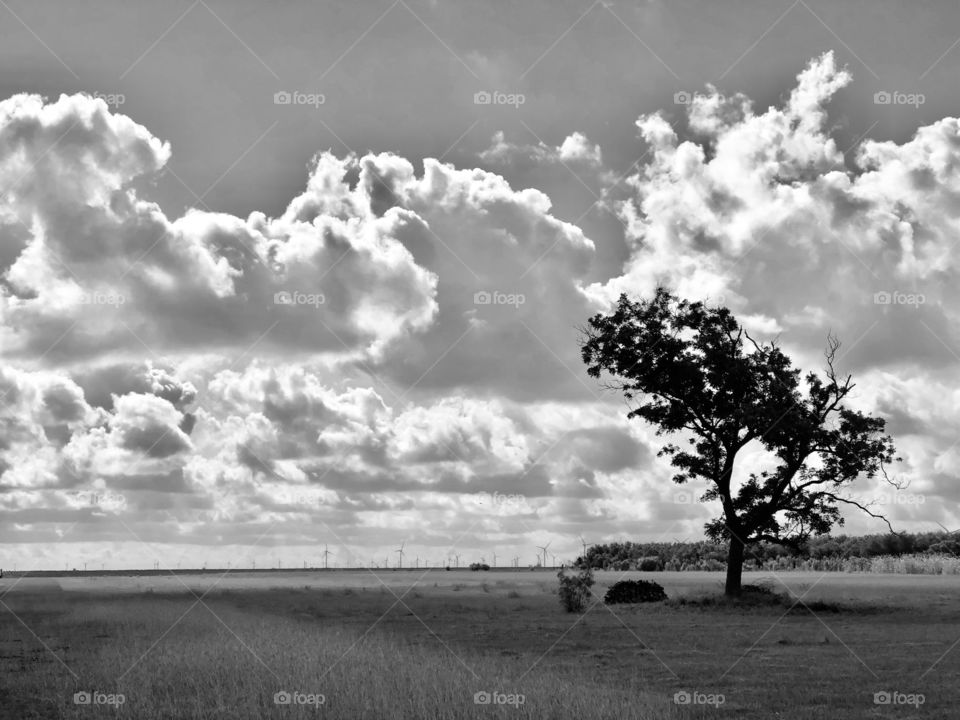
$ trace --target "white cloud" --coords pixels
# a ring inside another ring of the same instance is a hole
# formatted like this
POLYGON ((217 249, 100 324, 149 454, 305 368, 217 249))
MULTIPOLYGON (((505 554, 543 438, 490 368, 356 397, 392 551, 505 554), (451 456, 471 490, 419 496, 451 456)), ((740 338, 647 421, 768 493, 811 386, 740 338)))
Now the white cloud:
MULTIPOLYGON (((959 352, 957 255, 960 125, 950 118, 922 128, 905 144, 865 140, 847 164, 830 134, 827 103, 852 80, 827 54, 810 64, 783 105, 757 113, 746 96, 697 95, 689 107, 690 139, 682 140, 658 113, 637 121, 651 158, 629 181, 636 197, 619 210, 629 230, 630 257, 617 277, 590 284, 596 247, 580 228, 558 219, 545 192, 517 188, 507 180, 524 162, 570 178, 569 168, 604 177, 600 148, 575 131, 558 147, 513 145, 499 133, 482 159, 507 175, 424 160, 422 170, 394 154, 314 158, 305 189, 276 217, 192 211, 172 219, 145 196, 172 152, 145 128, 82 95, 47 102, 25 94, 0 102, 0 183, 11 189, 0 200, 0 342, 7 365, 0 368, 0 512, 5 543, 51 542, 52 522, 79 517, 82 541, 117 542, 105 523, 117 515, 155 541, 243 547, 269 529, 279 545, 310 544, 328 526, 356 549, 396 542, 397 532, 422 533, 423 545, 446 546, 475 522, 463 543, 517 543, 568 535, 636 532, 636 522, 671 539, 699 533, 709 510, 677 507, 653 429, 626 420, 623 406, 584 376, 576 328, 623 292, 642 296, 664 282, 688 297, 729 304, 751 333, 776 335, 803 368, 817 367, 828 330, 844 339, 842 367, 856 373, 858 402, 887 416, 905 460, 900 471, 932 498, 956 500, 955 439, 960 427, 952 372, 959 352), (479 504, 480 493, 524 494, 524 502, 506 508, 479 504), (874 303, 879 292, 924 297, 924 304, 874 303), (292 303, 274 304, 277 292, 296 294, 292 303)), ((944 503, 930 503, 914 519, 950 521, 944 503)))
POLYGON ((583 162, 588 164, 599 165, 602 163, 602 155, 600 147, 598 144, 591 145, 586 136, 580 132, 574 132, 564 140, 558 150, 559 159, 566 162, 583 162))
POLYGON ((539 140, 536 144, 521 144, 508 142, 503 131, 497 131, 491 139, 491 145, 479 154, 482 160, 502 166, 516 165, 517 163, 530 165, 541 164, 571 163, 599 167, 602 163, 602 153, 599 144, 591 144, 586 135, 578 131, 566 137, 560 146, 551 146, 539 140))

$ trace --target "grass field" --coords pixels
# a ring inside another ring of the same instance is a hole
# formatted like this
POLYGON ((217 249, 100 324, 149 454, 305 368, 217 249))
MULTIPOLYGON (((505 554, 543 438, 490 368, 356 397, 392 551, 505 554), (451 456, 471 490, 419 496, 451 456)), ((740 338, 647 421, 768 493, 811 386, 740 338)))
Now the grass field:
MULTIPOLYGON (((766 719, 958 717, 960 656, 960 576, 795 573, 747 575, 747 583, 764 579, 802 599, 798 605, 704 603, 722 589, 720 573, 641 573, 662 583, 671 599, 665 603, 609 607, 599 602, 582 616, 563 613, 556 598, 556 577, 548 571, 391 571, 379 570, 177 576, 0 579, 0 717, 19 718, 359 718, 727 718, 766 719), (75 704, 74 693, 93 692, 91 704, 75 704), (875 704, 875 693, 893 693, 890 704, 875 704), (275 704, 275 693, 290 692, 291 704, 275 704), (488 704, 474 702, 476 693, 492 693, 488 704)), ((594 590, 600 596, 613 581, 642 574, 599 572, 594 590)))

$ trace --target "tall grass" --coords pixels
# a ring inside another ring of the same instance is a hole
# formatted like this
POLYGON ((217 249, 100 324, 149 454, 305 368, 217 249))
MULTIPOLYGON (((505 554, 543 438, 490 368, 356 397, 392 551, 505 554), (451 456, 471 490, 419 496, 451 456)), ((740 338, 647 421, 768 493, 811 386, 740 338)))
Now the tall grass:
POLYGON ((201 605, 188 598, 140 595, 71 605, 61 598, 62 608, 51 607, 44 622, 31 617, 30 625, 42 624, 41 634, 63 638, 71 648, 65 667, 55 662, 4 676, 5 690, 40 713, 36 717, 89 718, 94 713, 141 720, 177 718, 341 718, 353 720, 496 717, 527 718, 634 718, 645 720, 687 716, 662 694, 647 693, 640 687, 597 687, 588 677, 573 681, 531 668, 529 658, 506 658, 443 645, 425 629, 423 646, 400 642, 381 628, 350 627, 318 618, 300 619, 243 609, 208 596, 201 605), (117 708, 74 705, 73 694, 82 690, 124 694, 125 702, 117 708), (475 692, 522 693, 525 702, 518 706, 475 705, 475 692), (274 695, 280 691, 324 695, 323 705, 275 705, 274 695))

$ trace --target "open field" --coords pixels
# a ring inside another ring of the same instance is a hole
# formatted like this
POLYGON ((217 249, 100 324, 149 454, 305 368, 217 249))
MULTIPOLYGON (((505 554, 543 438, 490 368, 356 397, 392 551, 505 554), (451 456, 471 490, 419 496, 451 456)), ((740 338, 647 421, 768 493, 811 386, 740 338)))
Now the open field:
MULTIPOLYGON (((960 577, 791 573, 776 576, 810 607, 697 605, 694 600, 720 591, 720 573, 597 573, 596 594, 621 577, 653 577, 665 587, 672 600, 647 606, 594 606, 583 617, 562 612, 555 594, 556 578, 548 571, 388 571, 380 570, 134 577, 130 576, 3 579, 0 623, 1 716, 13 718, 170 717, 222 718, 297 717, 360 718, 732 718, 765 719, 957 717, 960 651, 950 652, 960 635, 960 577), (76 705, 73 698, 78 691, 100 691, 99 701, 123 694, 123 705, 76 705), (284 690, 311 704, 275 705, 274 694, 284 690), (875 692, 898 692, 902 704, 876 705, 875 692), (685 691, 714 704, 676 704, 674 694, 685 691), (498 692, 501 704, 475 704, 475 692, 498 692)), ((771 574, 755 573, 745 581, 765 580, 781 586, 771 574)))

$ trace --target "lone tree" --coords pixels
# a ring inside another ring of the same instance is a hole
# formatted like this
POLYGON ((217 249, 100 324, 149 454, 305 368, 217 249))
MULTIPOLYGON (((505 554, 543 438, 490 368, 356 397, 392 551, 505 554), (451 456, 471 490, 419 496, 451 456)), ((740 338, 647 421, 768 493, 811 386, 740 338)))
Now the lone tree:
POLYGON ((854 388, 850 376, 839 378, 834 366, 840 342, 829 334, 824 378, 812 372, 803 377, 774 341, 759 344, 740 326, 728 308, 714 308, 680 299, 661 287, 650 301, 633 301, 623 294, 614 313, 591 317, 580 346, 590 376, 599 378, 604 371, 614 379, 607 385, 622 392, 633 407, 627 417, 638 417, 657 426, 657 435, 685 435, 686 445, 665 444, 657 455, 670 457, 678 485, 697 479, 708 481, 701 501, 720 500, 723 514, 706 524, 707 537, 729 543, 725 594, 740 595, 745 547, 760 540, 798 548, 812 535, 826 534, 834 524, 844 524, 837 504, 853 504, 871 516, 887 520, 863 505, 840 494, 844 487, 861 476, 872 478, 880 471, 888 479, 883 464, 894 461, 894 441, 884 433, 885 421, 845 407, 844 402, 854 388), (756 440, 775 458, 774 466, 739 483, 731 483, 738 452, 756 440))

